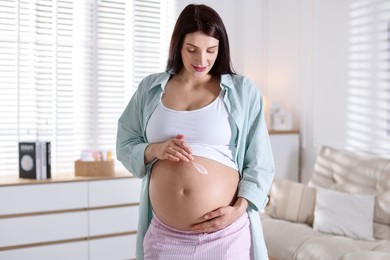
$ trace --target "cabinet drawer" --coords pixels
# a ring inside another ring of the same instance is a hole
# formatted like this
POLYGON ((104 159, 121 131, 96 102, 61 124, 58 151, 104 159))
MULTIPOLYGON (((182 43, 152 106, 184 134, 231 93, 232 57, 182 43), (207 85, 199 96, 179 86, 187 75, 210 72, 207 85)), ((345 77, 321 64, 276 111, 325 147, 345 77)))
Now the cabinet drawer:
POLYGON ((123 207, 113 208, 94 210, 89 211, 89 235, 92 236, 111 234, 133 231, 137 231, 138 215, 138 206, 131 206, 127 207, 123 207))
POLYGON ((81 242, 68 243, 52 245, 34 247, 17 249, 11 250, 0 251, 0 258, 5 260, 9 259, 16 260, 69 260, 69 259, 76 260, 84 260, 88 259, 88 242, 85 241, 81 242))
POLYGON ((95 207, 113 205, 118 205, 132 203, 138 203, 139 201, 141 185, 141 180, 137 178, 127 178, 123 179, 105 180, 89 181, 89 207, 95 207))
POLYGON ((75 209, 82 208, 86 208, 88 203, 87 182, 75 182, 71 183, 64 183, 42 184, 0 187, 0 216, 4 215, 36 212, 75 209))
POLYGON ((90 260, 124 259, 136 259, 135 255, 136 243, 136 235, 127 235, 125 236, 121 236, 101 239, 91 240, 90 243, 90 260))
POLYGON ((75 212, 56 214, 41 215, 21 217, 9 218, 0 219, 0 247, 7 247, 11 246, 45 242, 79 238, 86 238, 88 235, 88 213, 84 211, 82 212, 75 212))

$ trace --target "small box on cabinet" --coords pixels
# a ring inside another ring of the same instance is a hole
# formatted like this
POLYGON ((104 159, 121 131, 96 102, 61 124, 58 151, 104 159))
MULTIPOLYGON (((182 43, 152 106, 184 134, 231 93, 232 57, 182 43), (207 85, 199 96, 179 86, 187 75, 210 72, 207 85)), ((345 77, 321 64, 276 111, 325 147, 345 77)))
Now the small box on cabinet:
POLYGON ((114 166, 115 164, 113 160, 107 161, 84 161, 79 160, 75 161, 75 175, 78 176, 113 176, 115 175, 115 171, 114 166))

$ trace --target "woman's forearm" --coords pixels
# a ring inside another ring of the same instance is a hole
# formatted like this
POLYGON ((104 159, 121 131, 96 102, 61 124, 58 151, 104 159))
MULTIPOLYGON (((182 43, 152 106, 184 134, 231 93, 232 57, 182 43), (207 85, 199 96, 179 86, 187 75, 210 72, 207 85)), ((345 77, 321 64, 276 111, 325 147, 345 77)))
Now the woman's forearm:
POLYGON ((234 205, 234 207, 237 207, 238 208, 241 213, 242 211, 242 213, 246 211, 248 207, 248 202, 245 198, 241 197, 238 197, 234 205))
POLYGON ((148 145, 145 150, 144 156, 144 160, 145 164, 146 164, 152 161, 157 158, 155 151, 156 147, 157 144, 152 143, 148 145))

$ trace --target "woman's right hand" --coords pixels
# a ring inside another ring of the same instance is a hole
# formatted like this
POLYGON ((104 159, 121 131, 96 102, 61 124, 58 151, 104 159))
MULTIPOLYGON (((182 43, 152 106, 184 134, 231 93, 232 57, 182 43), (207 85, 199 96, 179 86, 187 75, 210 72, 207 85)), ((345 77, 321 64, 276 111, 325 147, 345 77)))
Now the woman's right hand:
POLYGON ((193 160, 192 152, 190 147, 184 140, 184 135, 179 134, 173 138, 167 140, 167 141, 159 143, 152 143, 148 145, 145 151, 145 162, 148 163, 154 159, 165 160, 175 161, 173 162, 183 161, 188 162, 193 160))

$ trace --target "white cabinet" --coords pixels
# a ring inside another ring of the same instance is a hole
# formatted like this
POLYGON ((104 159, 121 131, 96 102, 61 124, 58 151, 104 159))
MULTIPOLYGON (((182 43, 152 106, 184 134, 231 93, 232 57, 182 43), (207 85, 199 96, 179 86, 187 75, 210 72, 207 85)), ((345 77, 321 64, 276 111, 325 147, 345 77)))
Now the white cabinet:
POLYGON ((273 151, 275 163, 275 170, 276 168, 275 176, 281 178, 288 179, 294 181, 299 181, 299 131, 270 131, 270 139, 273 151))
POLYGON ((24 213, 35 213, 49 211, 76 209, 82 209, 88 206, 87 182, 52 183, 49 184, 37 182, 33 185, 20 185, 0 186, 0 216, 24 213))
POLYGON ((86 211, 82 212, 72 212, 57 214, 33 215, 0 219, 0 248, 4 248, 16 246, 21 246, 29 244, 44 243, 55 241, 60 241, 77 238, 83 238, 88 237, 88 230, 87 221, 88 217, 86 211))
POLYGON ((141 180, 134 178, 129 178, 125 179, 115 179, 100 181, 89 182, 89 207, 95 207, 113 205, 117 205, 133 203, 139 203, 140 192, 141 188, 141 180))
POLYGON ((106 209, 90 210, 89 213, 89 236, 98 236, 110 234, 120 233, 124 231, 132 231, 137 230, 138 212, 138 206, 129 206, 125 207, 119 207, 106 209))
POLYGON ((64 259, 78 259, 82 260, 91 259, 135 259, 135 247, 141 180, 130 177, 119 177, 89 178, 83 177, 65 178, 66 182, 59 177, 48 180, 32 180, 28 181, 16 179, 14 183, 0 182, 0 224, 0 260, 37 259, 41 260, 64 259))
POLYGON ((89 250, 87 241, 80 242, 73 242, 57 244, 50 245, 21 248, 0 251, 0 260, 46 260, 52 259, 59 260, 84 260, 88 259, 88 250, 89 250))

